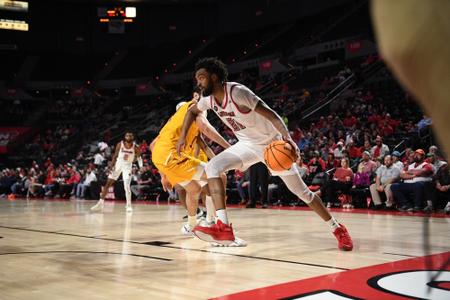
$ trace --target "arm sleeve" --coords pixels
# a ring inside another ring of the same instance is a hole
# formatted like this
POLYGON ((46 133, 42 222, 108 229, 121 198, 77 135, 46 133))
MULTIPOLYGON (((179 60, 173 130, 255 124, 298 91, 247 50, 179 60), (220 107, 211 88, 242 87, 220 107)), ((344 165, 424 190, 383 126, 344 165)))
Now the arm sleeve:
POLYGON ((210 97, 203 97, 198 101, 197 106, 197 107, 200 111, 204 111, 203 112, 209 109, 210 109, 210 97))
POLYGON ((252 110, 254 110, 260 100, 261 102, 262 100, 248 88, 245 86, 240 84, 233 87, 232 86, 231 93, 231 98, 233 102, 240 106, 244 106, 252 110))

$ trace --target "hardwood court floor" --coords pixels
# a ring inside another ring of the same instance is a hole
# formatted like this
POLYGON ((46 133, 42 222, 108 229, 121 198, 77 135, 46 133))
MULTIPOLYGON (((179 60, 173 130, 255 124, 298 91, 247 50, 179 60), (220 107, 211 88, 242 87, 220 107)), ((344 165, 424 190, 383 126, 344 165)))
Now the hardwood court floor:
POLYGON ((123 203, 106 202, 104 214, 88 212, 94 201, 66 201, 20 200, 10 201, 0 198, 0 299, 205 299, 296 280, 420 256, 450 251, 450 218, 429 218, 429 250, 424 249, 423 238, 424 217, 334 212, 335 216, 348 227, 356 246, 352 252, 342 252, 337 249, 337 243, 326 224, 309 210, 250 209, 231 208, 229 212, 237 236, 246 240, 250 245, 242 248, 217 248, 191 237, 182 236, 180 232, 184 211, 179 205, 135 205, 133 214, 126 214, 123 203))

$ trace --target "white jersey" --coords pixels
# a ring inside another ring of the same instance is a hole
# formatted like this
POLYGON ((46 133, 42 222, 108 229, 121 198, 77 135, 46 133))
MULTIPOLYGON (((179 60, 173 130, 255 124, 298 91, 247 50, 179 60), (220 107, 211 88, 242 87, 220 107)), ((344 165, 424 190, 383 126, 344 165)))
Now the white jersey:
POLYGON ((135 146, 134 141, 131 148, 125 148, 123 141, 122 141, 120 145, 120 148, 116 163, 117 164, 129 164, 131 165, 133 163, 135 155, 135 146))
POLYGON ((281 138, 279 133, 268 119, 256 112, 254 110, 258 102, 262 100, 249 89, 241 84, 233 82, 227 82, 225 85, 225 98, 222 105, 218 104, 213 95, 206 97, 202 97, 197 104, 198 110, 205 111, 211 108, 219 117, 234 133, 239 141, 250 144, 261 145, 265 145, 269 143, 277 137, 281 138), (242 112, 237 106, 244 106, 249 108, 250 112, 242 112))

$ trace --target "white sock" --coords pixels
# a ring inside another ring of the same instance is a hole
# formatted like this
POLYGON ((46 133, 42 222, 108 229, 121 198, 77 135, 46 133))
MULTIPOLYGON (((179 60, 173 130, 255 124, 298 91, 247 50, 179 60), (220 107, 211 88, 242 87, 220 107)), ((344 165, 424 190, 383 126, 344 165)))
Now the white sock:
POLYGON ((226 210, 227 209, 220 209, 216 211, 217 218, 222 222, 227 225, 229 224, 228 221, 226 210))
POLYGON ((431 200, 427 200, 427 205, 431 207, 433 207, 433 204, 431 200))
POLYGON ((330 220, 326 221, 326 223, 330 226, 333 231, 339 227, 339 224, 336 219, 332 216, 330 220))
POLYGON ((197 220, 196 215, 192 216, 189 216, 188 214, 188 224, 192 230, 197 224, 197 220))
POLYGON ((450 207, 450 200, 446 205, 446 207, 450 207))
POLYGON ((104 199, 99 199, 98 203, 103 203, 104 201, 104 199))
POLYGON ((207 222, 210 223, 214 221, 215 219, 215 209, 213 201, 211 196, 206 196, 205 202, 207 214, 206 217, 207 222))

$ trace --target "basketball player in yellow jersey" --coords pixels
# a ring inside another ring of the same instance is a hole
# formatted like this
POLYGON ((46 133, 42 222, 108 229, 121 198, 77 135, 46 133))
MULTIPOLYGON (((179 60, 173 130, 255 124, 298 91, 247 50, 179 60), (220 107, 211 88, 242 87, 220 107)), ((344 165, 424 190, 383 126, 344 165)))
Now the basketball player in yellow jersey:
MULTIPOLYGON (((188 231, 194 228, 196 224, 197 201, 199 197, 202 187, 207 183, 204 171, 204 166, 208 155, 210 158, 214 155, 202 140, 201 133, 224 148, 228 148, 230 145, 211 125, 206 118, 206 114, 200 114, 189 129, 186 138, 186 145, 188 145, 179 156, 176 151, 176 144, 179 138, 185 115, 189 107, 195 103, 199 96, 198 92, 194 91, 192 100, 188 102, 178 104, 176 112, 162 128, 159 135, 152 143, 150 147, 152 151, 152 161, 161 173, 161 181, 164 189, 170 189, 176 185, 183 187, 186 191, 186 201, 188 213, 188 231)), ((206 199, 207 210, 209 203, 213 204, 211 199, 206 199)))

